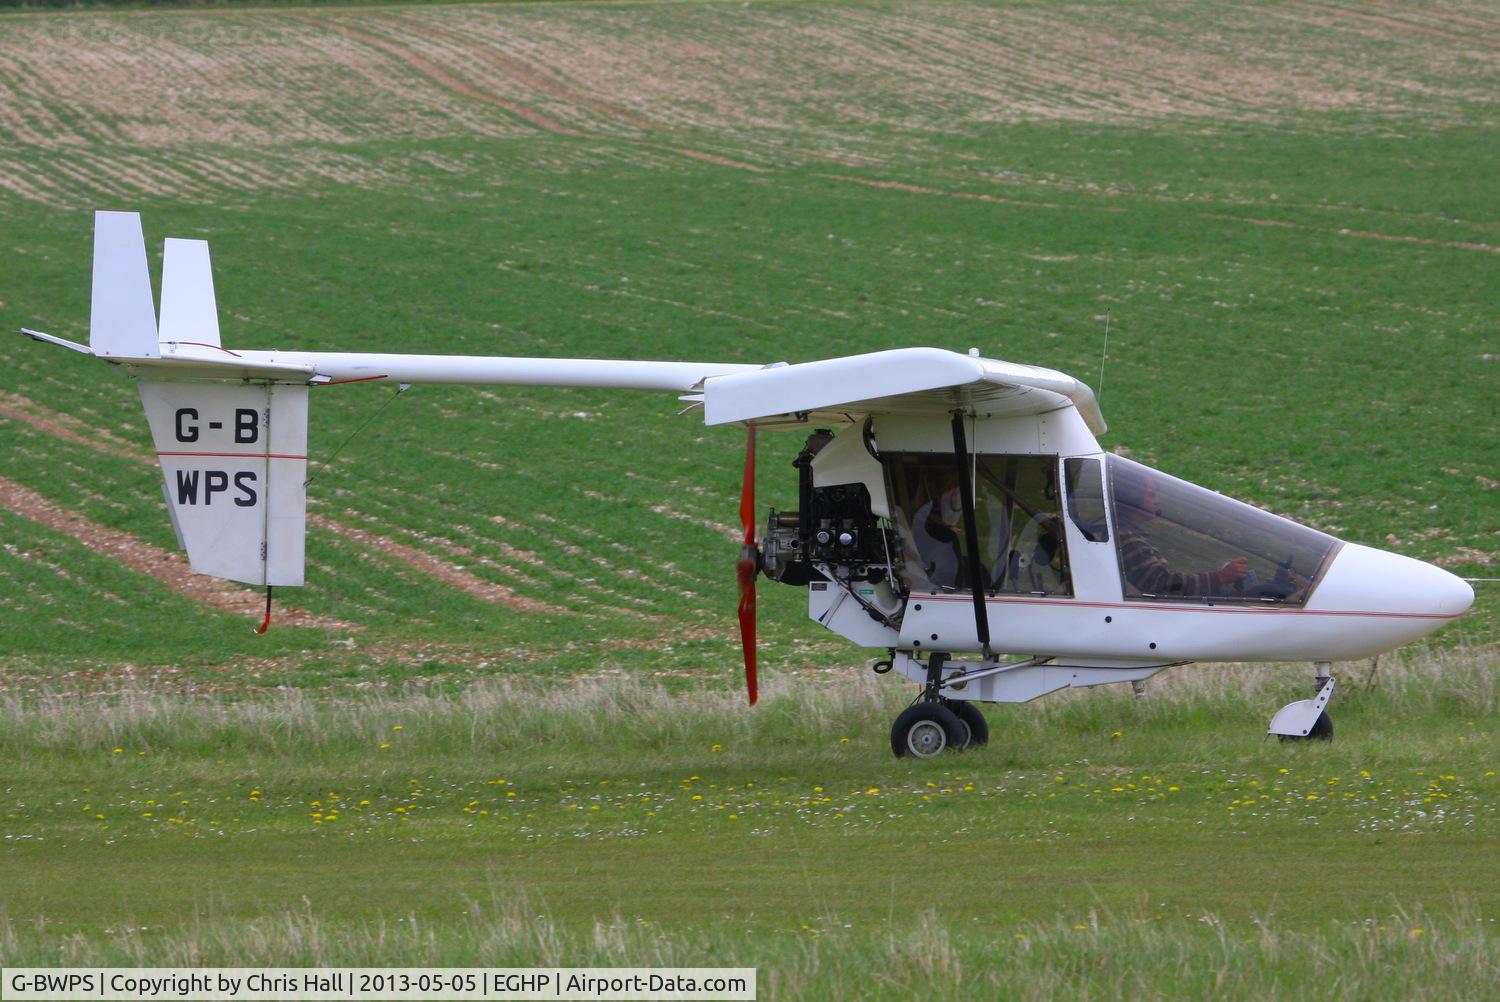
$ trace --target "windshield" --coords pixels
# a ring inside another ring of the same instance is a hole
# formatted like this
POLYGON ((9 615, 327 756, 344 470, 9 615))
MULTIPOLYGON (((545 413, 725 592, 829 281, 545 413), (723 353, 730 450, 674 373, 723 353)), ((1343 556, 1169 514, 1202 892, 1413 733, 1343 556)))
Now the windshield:
POLYGON ((1117 546, 1124 594, 1127 599, 1255 602, 1296 606, 1304 605, 1338 539, 1118 456, 1107 456, 1117 546))

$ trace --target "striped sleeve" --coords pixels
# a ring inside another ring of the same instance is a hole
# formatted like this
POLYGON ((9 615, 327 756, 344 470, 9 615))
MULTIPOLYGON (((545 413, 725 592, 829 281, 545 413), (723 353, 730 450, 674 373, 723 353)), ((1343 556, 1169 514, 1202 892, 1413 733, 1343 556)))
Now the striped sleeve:
POLYGON ((1186 574, 1172 570, 1160 553, 1144 534, 1137 532, 1121 533, 1119 540, 1119 554, 1124 575, 1128 584, 1141 594, 1157 596, 1180 597, 1212 596, 1217 593, 1217 576, 1213 571, 1191 574, 1186 574))

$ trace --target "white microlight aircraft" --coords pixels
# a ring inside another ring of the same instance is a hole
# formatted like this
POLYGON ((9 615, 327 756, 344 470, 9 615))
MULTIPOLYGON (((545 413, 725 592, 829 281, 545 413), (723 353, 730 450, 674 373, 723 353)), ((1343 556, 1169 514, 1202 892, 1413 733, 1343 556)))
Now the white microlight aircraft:
POLYGON ((89 346, 28 330, 27 335, 120 365, 137 379, 164 476, 168 512, 196 572, 260 586, 278 586, 303 584, 309 389, 358 381, 626 388, 675 391, 712 425, 741 424, 749 429, 743 490, 739 620, 750 703, 756 700, 755 577, 807 588, 810 617, 859 646, 889 650, 875 671, 895 671, 920 685, 920 695, 894 722, 891 739, 896 755, 929 756, 987 742, 988 728, 977 702, 1023 702, 1063 688, 1142 681, 1168 667, 1199 661, 1307 660, 1315 664, 1316 695, 1276 712, 1268 731, 1285 739, 1330 738, 1331 661, 1368 657, 1421 637, 1469 609, 1474 593, 1465 581, 1435 566, 1330 536, 1101 450, 1104 420, 1089 387, 1057 371, 928 348, 894 350, 806 363, 770 365, 225 349, 220 342, 207 245, 203 240, 166 239, 158 322, 138 214, 97 213, 89 346), (758 543, 753 492, 756 428, 810 431, 799 457, 796 511, 772 511, 758 543))

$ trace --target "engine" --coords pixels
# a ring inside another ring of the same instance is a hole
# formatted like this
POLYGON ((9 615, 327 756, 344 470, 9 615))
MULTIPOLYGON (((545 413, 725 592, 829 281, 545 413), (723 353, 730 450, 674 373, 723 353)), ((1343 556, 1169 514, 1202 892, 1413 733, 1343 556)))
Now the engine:
POLYGON ((890 541, 872 511, 869 492, 864 484, 856 483, 814 487, 810 461, 832 437, 822 430, 811 435, 794 464, 799 470, 799 511, 779 511, 771 509, 762 544, 762 568, 768 577, 786 584, 803 585, 822 576, 816 565, 827 565, 840 579, 879 582, 889 574, 890 541))

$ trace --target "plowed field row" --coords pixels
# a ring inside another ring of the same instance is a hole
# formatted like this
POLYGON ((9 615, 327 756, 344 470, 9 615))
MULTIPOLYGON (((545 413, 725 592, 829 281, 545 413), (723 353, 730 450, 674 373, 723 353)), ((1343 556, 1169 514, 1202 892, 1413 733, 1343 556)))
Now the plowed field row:
POLYGON ((507 148, 458 168, 484 172, 511 158, 535 166, 597 156, 599 143, 632 160, 682 156, 756 170, 781 161, 901 166, 917 152, 947 148, 950 135, 992 123, 1062 119, 1085 122, 1262 122, 1347 110, 1460 122, 1494 115, 1497 30, 1484 5, 1437 9, 1299 4, 1235 10, 1232 31, 1218 8, 1187 8, 1168 16, 1155 8, 1084 5, 1000 10, 963 4, 754 6, 731 8, 716 4, 361 9, 357 12, 201 12, 160 18, 104 13, 8 19, 0 38, 0 186, 19 197, 61 206, 151 195, 198 197, 326 182, 385 184, 412 174, 411 145, 454 137, 497 141, 507 148))
MULTIPOLYGON (((598 542, 555 522, 542 530, 530 529, 524 518, 496 518, 507 538, 494 538, 492 530, 454 524, 465 513, 450 507, 438 506, 418 516, 470 537, 465 545, 439 534, 404 528, 374 515, 344 509, 336 518, 315 510, 309 517, 309 529, 342 537, 399 568, 397 576, 419 592, 429 587, 422 576, 482 600, 526 613, 559 613, 565 610, 533 595, 567 595, 574 615, 605 615, 668 624, 668 617, 660 601, 636 596, 604 582, 637 576, 631 569, 646 563, 650 555, 620 543, 614 547, 625 559, 609 560, 591 552, 598 542), (559 566, 556 550, 581 557, 592 567, 588 575, 559 566), (525 549, 510 540, 546 548, 543 552, 525 549), (519 582, 519 591, 499 581, 519 582)), ((260 598, 243 588, 190 574, 185 556, 158 547, 64 509, 23 485, 0 477, 0 507, 117 556, 134 571, 154 577, 174 591, 222 611, 250 616, 259 609, 260 598)), ((156 465, 149 453, 103 429, 94 429, 75 417, 55 412, 16 394, 0 394, 0 414, 49 437, 146 466, 156 465)), ((59 462, 40 441, 35 446, 22 443, 16 458, 73 478, 65 487, 76 492, 91 472, 77 462, 59 462)), ((286 623, 347 630, 357 627, 294 609, 286 623)), ((731 536, 733 530, 660 504, 651 510, 664 518, 685 519, 731 536)), ((672 609, 681 615, 683 598, 696 595, 688 585, 692 581, 671 567, 666 575, 680 578, 672 591, 672 609)), ((385 495, 394 505, 390 514, 410 518, 411 496, 396 490, 385 495)), ((108 480, 103 484, 108 493, 128 491, 128 484, 108 480)), ((376 618, 381 610, 368 606, 364 611, 376 618)), ((701 603, 692 613, 705 614, 701 603)), ((105 496, 91 491, 95 501, 105 496)))

